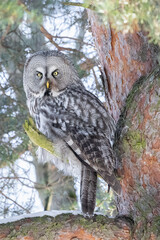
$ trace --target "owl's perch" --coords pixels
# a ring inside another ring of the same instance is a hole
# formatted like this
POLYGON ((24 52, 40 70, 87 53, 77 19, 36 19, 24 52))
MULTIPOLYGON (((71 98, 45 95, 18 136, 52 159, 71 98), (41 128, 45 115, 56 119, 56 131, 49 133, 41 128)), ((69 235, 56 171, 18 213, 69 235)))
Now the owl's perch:
POLYGON ((46 150, 52 154, 56 156, 58 156, 59 155, 55 152, 53 144, 50 140, 46 138, 46 136, 41 133, 40 133, 35 124, 32 118, 30 116, 27 121, 26 119, 25 122, 23 125, 23 127, 26 133, 32 142, 36 145, 46 150))
POLYGON ((131 233, 132 224, 130 223, 124 218, 111 219, 105 216, 96 215, 91 219, 87 219, 80 215, 75 215, 68 213, 65 214, 57 211, 51 211, 46 214, 50 216, 37 217, 25 216, 27 218, 13 222, 4 224, 0 224, 0 239, 6 240, 9 239, 18 240, 16 239, 38 240, 36 239, 42 240, 46 239, 63 240, 81 240, 79 239, 86 240, 95 240, 106 239, 110 240, 117 239, 117 240, 122 239, 130 239, 131 233), (53 217, 51 216, 56 215, 55 213, 56 212, 61 215, 53 217))

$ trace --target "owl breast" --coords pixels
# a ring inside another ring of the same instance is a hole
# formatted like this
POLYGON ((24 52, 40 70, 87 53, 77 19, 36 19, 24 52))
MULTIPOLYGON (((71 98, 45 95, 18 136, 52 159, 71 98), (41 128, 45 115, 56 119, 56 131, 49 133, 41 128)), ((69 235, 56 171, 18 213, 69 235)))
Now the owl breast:
POLYGON ((50 96, 42 99, 35 99, 35 100, 31 102, 30 110, 30 114, 35 118, 36 125, 39 131, 43 134, 49 139, 53 142, 53 148, 55 151, 55 155, 50 154, 50 153, 43 149, 39 148, 38 151, 38 160, 44 163, 49 161, 53 163, 59 170, 64 172, 65 175, 72 176, 77 179, 81 178, 80 177, 81 171, 81 165, 80 161, 76 158, 72 151, 67 146, 65 141, 63 140, 67 135, 63 133, 61 129, 54 127, 58 122, 62 122, 60 118, 57 115, 58 112, 60 115, 60 109, 56 109, 60 103, 58 99, 55 102, 55 98, 54 98, 50 96), (58 100, 58 104, 57 103, 58 100))

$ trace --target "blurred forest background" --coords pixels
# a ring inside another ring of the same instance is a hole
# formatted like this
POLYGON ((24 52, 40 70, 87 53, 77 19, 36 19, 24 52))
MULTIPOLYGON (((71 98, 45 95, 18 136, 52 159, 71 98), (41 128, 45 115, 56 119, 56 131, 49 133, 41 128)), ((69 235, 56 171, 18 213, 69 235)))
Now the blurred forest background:
MULTIPOLYGON (((87 88, 98 96, 103 98, 103 88, 98 67, 98 63, 97 54, 95 49, 87 20, 87 16, 86 9, 78 6, 74 6, 64 5, 62 1, 45 0, 35 1, 30 0, 18 1, 15 0, 9 1, 4 0, 0 5, 0 203, 0 217, 7 217, 19 214, 35 211, 57 209, 79 209, 77 202, 73 179, 65 176, 61 173, 57 171, 53 165, 49 164, 42 165, 37 162, 36 153, 36 147, 30 142, 28 137, 25 133, 22 126, 28 115, 28 111, 22 82, 24 64, 27 56, 32 53, 39 50, 50 49, 60 50, 69 55, 75 64, 81 78, 87 88)), ((99 190, 99 196, 97 204, 98 209, 102 206, 108 209, 107 205, 111 202, 110 209, 113 213, 112 194, 107 196, 107 185, 103 183, 102 191, 99 190), (106 204, 106 197, 108 201, 106 204)))
MULTIPOLYGON (((91 91, 104 101, 104 93, 100 67, 89 23, 87 19, 87 13, 86 8, 93 9, 100 15, 103 22, 107 25, 110 18, 114 27, 125 32, 131 31, 138 21, 143 30, 149 32, 149 40, 159 45, 160 33, 159 27, 160 25, 159 3, 154 0, 120 1, 106 0, 94 1, 88 0, 84 1, 72 1, 72 3, 62 0, 41 0, 37 1, 31 0, 4 0, 0 5, 0 203, 0 218, 7 217, 30 212, 57 209, 68 209, 79 210, 73 179, 65 176, 49 163, 44 165, 38 163, 36 156, 36 148, 29 140, 23 129, 24 120, 28 117, 28 113, 22 81, 24 64, 27 56, 36 51, 50 49, 59 50, 66 54, 68 54, 74 63, 86 88, 91 91)), ((107 184, 100 180, 97 196, 96 210, 112 216, 116 214, 116 208, 114 204, 113 193, 107 194, 108 189, 107 184)))

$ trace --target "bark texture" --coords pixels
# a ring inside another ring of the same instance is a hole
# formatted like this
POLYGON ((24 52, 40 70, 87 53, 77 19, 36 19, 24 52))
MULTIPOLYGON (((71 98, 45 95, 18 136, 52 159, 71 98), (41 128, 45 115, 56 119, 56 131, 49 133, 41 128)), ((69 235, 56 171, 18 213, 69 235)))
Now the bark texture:
POLYGON ((120 215, 129 215, 134 220, 138 239, 143 239, 144 235, 146 239, 150 239, 148 234, 154 231, 156 236, 160 236, 160 113, 159 109, 160 105, 160 73, 158 67, 148 78, 140 79, 134 86, 127 99, 126 106, 122 115, 118 123, 118 138, 115 147, 118 156, 122 163, 122 170, 120 174, 121 175, 122 195, 118 198, 117 207, 120 215))
POLYGON ((9 223, 0 225, 0 239, 3 240, 54 240, 110 240, 131 239, 131 224, 124 219, 118 218, 120 219, 110 219, 106 217, 102 216, 95 216, 91 219, 86 219, 79 215, 75 216, 71 214, 61 214, 61 215, 54 217, 47 216, 34 218, 29 218, 18 221, 13 223, 9 223))
POLYGON ((109 111, 113 116, 116 121, 118 120, 121 112, 121 110, 124 105, 127 96, 136 80, 138 80, 142 76, 144 76, 150 72, 156 64, 155 51, 157 50, 154 46, 149 44, 146 36, 141 32, 135 29, 133 33, 129 33, 125 35, 121 32, 117 32, 111 28, 109 24, 106 26, 102 24, 96 14, 92 11, 88 9, 88 18, 91 25, 91 30, 93 34, 95 41, 96 50, 97 50, 100 61, 101 68, 103 81, 105 89, 106 97, 106 104, 109 111))
POLYGON ((117 122, 117 137, 115 145, 115 150, 119 166, 119 174, 121 178, 122 192, 121 196, 117 198, 117 206, 119 215, 129 216, 134 222, 134 235, 133 239, 160 239, 160 89, 160 80, 159 67, 156 67, 157 63, 156 57, 158 54, 158 48, 148 43, 147 36, 142 32, 137 32, 135 27, 134 32, 124 35, 120 32, 116 32, 108 25, 107 27, 103 25, 93 11, 88 10, 88 14, 96 46, 100 60, 101 68, 106 96, 106 106, 117 122))

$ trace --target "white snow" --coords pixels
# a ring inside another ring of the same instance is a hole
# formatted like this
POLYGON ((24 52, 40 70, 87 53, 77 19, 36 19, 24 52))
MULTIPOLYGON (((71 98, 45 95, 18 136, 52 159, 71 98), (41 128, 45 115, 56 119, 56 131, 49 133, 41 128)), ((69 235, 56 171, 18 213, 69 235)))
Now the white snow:
POLYGON ((54 210, 50 211, 46 211, 34 213, 21 215, 9 218, 3 219, 4 220, 0 219, 0 224, 5 224, 9 222, 13 222, 21 220, 27 218, 41 217, 46 216, 56 217, 57 215, 64 214, 68 214, 70 213, 74 215, 83 214, 79 211, 71 211, 63 210, 59 211, 57 210, 54 210))
MULTIPOLYGON (((55 217, 62 214, 67 214, 80 215, 84 216, 81 211, 76 211, 60 210, 54 210, 50 211, 46 211, 34 213, 21 215, 0 220, 0 224, 5 224, 10 222, 14 222, 27 218, 42 217, 44 216, 55 217)), ((95 215, 101 215, 105 216, 102 213, 96 212, 95 215)))

